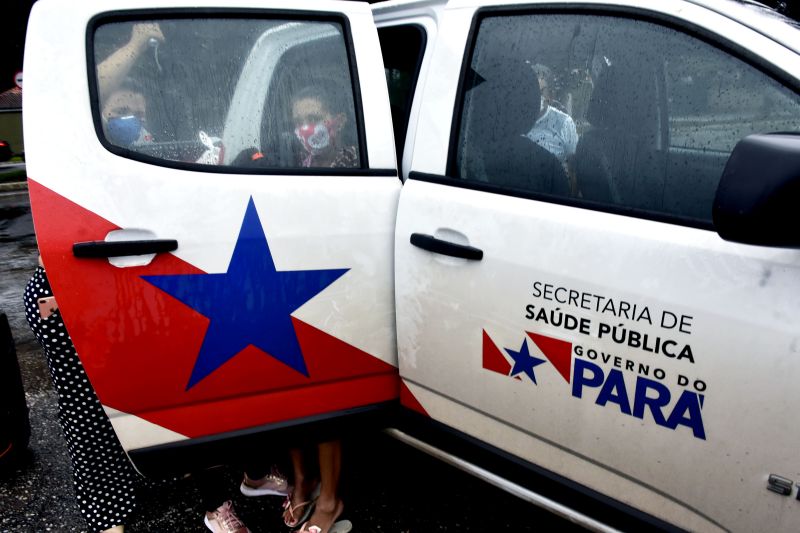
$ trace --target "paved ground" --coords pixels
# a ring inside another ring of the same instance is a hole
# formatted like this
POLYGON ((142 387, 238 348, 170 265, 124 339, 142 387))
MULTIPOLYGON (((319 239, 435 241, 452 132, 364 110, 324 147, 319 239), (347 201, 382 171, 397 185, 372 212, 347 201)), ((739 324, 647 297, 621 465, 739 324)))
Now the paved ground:
MULTIPOLYGON (((474 532, 575 530, 573 526, 384 436, 376 436, 347 443, 343 484, 347 506, 347 517, 353 521, 355 532, 474 532)), ((0 481, 0 532, 82 532, 85 526, 75 506, 69 461, 56 416, 56 403, 43 357, 25 322, 21 301, 23 288, 36 263, 36 250, 26 193, 0 192, 0 309, 8 314, 16 344, 31 415, 32 432, 29 461, 0 481)), ((127 529, 132 532, 206 532, 201 520, 202 511, 196 486, 191 478, 176 481, 149 483, 141 493, 139 518, 127 529)), ((248 499, 238 494, 239 472, 226 470, 227 482, 241 515, 254 533, 288 531, 279 519, 280 501, 274 498, 248 499)))

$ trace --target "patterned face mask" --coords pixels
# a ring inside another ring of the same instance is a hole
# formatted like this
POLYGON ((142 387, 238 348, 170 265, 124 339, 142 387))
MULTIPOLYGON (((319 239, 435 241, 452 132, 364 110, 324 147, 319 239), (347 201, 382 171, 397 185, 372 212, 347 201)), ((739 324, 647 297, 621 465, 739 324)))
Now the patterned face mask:
POLYGON ((330 146, 335 136, 337 121, 334 119, 330 119, 312 124, 304 124, 295 128, 294 133, 303 145, 306 151, 311 155, 318 155, 330 146))

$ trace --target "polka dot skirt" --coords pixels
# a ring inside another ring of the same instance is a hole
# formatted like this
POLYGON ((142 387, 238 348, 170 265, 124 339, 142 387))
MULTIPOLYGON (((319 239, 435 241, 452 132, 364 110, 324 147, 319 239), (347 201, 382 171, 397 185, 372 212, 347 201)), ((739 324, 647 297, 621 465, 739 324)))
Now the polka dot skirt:
POLYGON ((58 310, 46 319, 40 317, 37 299, 53 295, 43 268, 39 267, 27 285, 24 296, 26 315, 29 325, 45 352, 53 384, 58 397, 58 415, 73 465, 74 485, 79 508, 92 531, 102 531, 117 525, 124 525, 135 506, 135 490, 139 477, 126 456, 100 403, 88 380, 58 310))

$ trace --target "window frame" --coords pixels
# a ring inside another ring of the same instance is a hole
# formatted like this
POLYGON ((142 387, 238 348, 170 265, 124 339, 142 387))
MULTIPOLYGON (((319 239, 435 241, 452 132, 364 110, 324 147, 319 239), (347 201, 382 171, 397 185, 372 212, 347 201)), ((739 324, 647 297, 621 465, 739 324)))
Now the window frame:
POLYGON ((420 43, 420 48, 415 63, 415 68, 411 77, 410 89, 405 104, 404 122, 402 130, 403 134, 402 139, 395 139, 395 145, 397 156, 397 166, 400 167, 405 153, 405 145, 408 135, 408 130, 411 113, 418 83, 422 68, 422 64, 426 53, 429 38, 427 30, 423 25, 418 22, 409 22, 411 23, 391 24, 376 27, 380 41, 381 30, 390 30, 410 28, 417 30, 421 36, 420 43))
POLYGON ((365 175, 396 176, 396 169, 370 169, 361 91, 351 27, 349 17, 342 13, 296 10, 236 8, 165 8, 161 9, 137 9, 100 13, 91 18, 87 25, 85 40, 88 75, 89 102, 96 135, 102 146, 108 151, 120 157, 152 165, 180 170, 209 173, 259 175, 320 175, 353 176, 365 175), (293 22, 325 22, 338 24, 341 28, 345 47, 354 106, 354 111, 359 147, 359 168, 303 168, 281 167, 253 168, 225 166, 166 160, 112 144, 106 138, 102 128, 97 75, 97 66, 94 50, 94 36, 98 27, 108 23, 141 21, 195 19, 208 19, 283 20, 293 22))
MULTIPOLYGON (((800 98, 800 81, 739 44, 694 23, 665 14, 632 7, 580 4, 573 6, 506 6, 478 8, 474 13, 466 41, 453 109, 445 176, 413 172, 415 179, 446 185, 550 203, 706 230, 715 231, 713 221, 631 207, 603 203, 583 199, 515 189, 503 186, 467 180, 458 176, 457 157, 467 78, 474 55, 481 24, 486 18, 507 16, 511 17, 529 15, 567 15, 587 17, 596 16, 612 17, 655 24, 699 40, 707 45, 736 58, 793 92, 800 98)), ((668 127, 668 117, 663 117, 662 127, 668 127)))

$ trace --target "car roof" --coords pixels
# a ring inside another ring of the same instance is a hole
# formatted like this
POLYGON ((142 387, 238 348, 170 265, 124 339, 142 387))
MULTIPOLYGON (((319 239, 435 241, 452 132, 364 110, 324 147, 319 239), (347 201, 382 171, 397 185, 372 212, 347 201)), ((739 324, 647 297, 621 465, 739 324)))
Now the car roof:
MULTIPOLYGON (((677 0, 699 6, 735 21, 767 37, 800 54, 800 23, 759 2, 752 0, 677 0)), ((438 11, 444 8, 477 7, 485 4, 495 6, 506 4, 511 5, 527 4, 532 5, 550 4, 556 7, 567 7, 572 3, 585 5, 598 4, 613 6, 639 7, 645 9, 656 5, 650 0, 562 0, 449 0, 391 0, 373 4, 372 9, 375 16, 391 14, 395 16, 400 12, 429 8, 438 11)))
POLYGON ((800 54, 800 23, 761 3, 750 0, 685 0, 685 1, 698 5, 732 19, 762 34, 800 54))
POLYGON ((372 11, 375 16, 391 13, 422 8, 431 8, 439 10, 447 4, 447 0, 390 0, 375 3, 371 5, 372 11))

